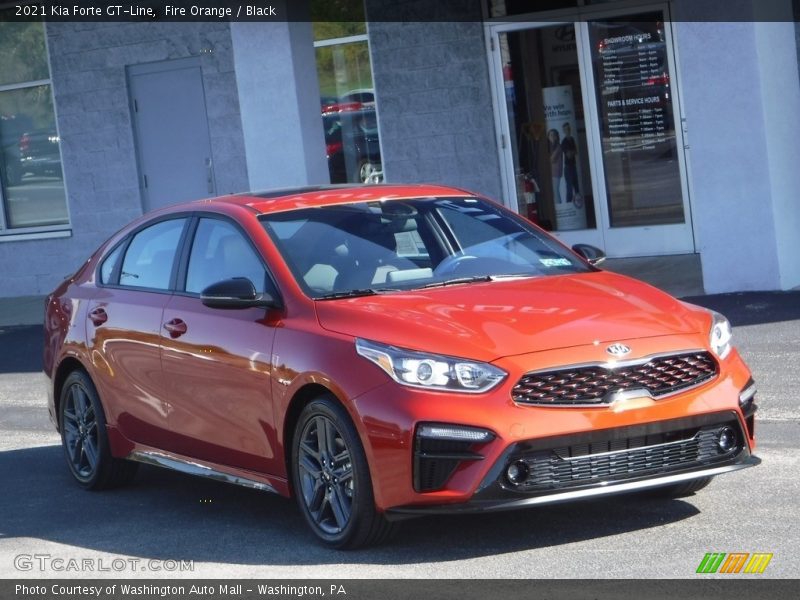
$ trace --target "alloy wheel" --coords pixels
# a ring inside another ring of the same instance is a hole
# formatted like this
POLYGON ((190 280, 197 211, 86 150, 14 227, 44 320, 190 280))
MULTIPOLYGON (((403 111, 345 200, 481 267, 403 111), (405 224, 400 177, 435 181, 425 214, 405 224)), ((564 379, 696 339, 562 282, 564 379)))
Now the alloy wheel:
POLYGON ((376 170, 375 166, 371 162, 366 161, 361 164, 359 172, 360 180, 361 183, 369 183, 372 176, 376 170))
POLYGON ((298 461, 300 485, 303 501, 314 523, 325 533, 333 535, 341 533, 350 521, 355 491, 355 482, 350 451, 341 433, 330 418, 316 414, 304 427, 299 444, 298 461))
POLYGON ((82 479, 90 479, 97 468, 99 457, 98 428, 97 416, 92 403, 86 391, 78 384, 72 384, 65 398, 66 403, 63 410, 63 424, 64 438, 68 459, 75 474, 82 479))

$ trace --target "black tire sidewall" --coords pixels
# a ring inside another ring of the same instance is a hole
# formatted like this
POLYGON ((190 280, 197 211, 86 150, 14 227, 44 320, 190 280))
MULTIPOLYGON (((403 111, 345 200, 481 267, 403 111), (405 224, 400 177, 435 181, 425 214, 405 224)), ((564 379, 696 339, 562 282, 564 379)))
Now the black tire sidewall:
POLYGON ((93 489, 98 485, 104 472, 109 468, 111 458, 107 436, 105 415, 97 392, 90 378, 84 373, 80 371, 75 371, 68 376, 62 387, 59 405, 59 426, 62 443, 62 449, 70 472, 78 484, 87 489, 93 489), (98 460, 96 468, 90 477, 86 478, 82 477, 75 471, 70 458, 65 437, 64 424, 64 409, 70 389, 77 384, 84 390, 89 401, 92 405, 97 425, 98 460))
POLYGON ((368 465, 361 441, 357 431, 345 409, 330 397, 321 397, 308 404, 302 411, 295 428, 292 444, 291 465, 291 477, 294 494, 304 519, 320 540, 327 545, 338 548, 346 547, 368 520, 372 519, 375 510, 371 479, 368 465), (350 519, 344 530, 337 534, 330 534, 320 529, 311 516, 303 498, 298 466, 299 447, 303 431, 309 420, 317 416, 324 416, 332 421, 344 439, 350 452, 355 486, 350 519))

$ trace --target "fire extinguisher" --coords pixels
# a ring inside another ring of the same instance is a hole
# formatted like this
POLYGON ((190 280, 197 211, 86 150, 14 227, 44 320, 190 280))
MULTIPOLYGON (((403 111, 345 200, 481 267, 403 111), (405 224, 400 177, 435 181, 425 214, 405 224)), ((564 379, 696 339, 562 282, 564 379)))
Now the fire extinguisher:
POLYGON ((503 66, 503 76, 504 86, 506 97, 507 102, 515 102, 515 91, 512 68, 510 63, 508 63, 503 66))
POLYGON ((536 224, 539 224, 538 209, 535 195, 538 190, 534 180, 530 175, 526 175, 523 180, 523 189, 526 202, 527 214, 527 219, 536 224))

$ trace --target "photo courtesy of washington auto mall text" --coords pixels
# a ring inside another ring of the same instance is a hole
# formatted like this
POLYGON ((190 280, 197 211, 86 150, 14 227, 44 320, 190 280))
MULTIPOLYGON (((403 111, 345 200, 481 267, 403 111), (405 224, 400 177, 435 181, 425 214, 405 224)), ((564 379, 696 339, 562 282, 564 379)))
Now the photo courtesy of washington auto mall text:
POLYGON ((284 598, 304 598, 347 597, 346 586, 340 583, 321 585, 313 585, 251 582, 245 583, 231 583, 216 581, 199 583, 109 583, 97 582, 93 584, 77 583, 56 583, 44 582, 37 584, 27 584, 15 583, 13 589, 14 595, 19 598, 54 598, 64 600, 75 600, 127 598, 226 598, 257 598, 261 597, 284 598))

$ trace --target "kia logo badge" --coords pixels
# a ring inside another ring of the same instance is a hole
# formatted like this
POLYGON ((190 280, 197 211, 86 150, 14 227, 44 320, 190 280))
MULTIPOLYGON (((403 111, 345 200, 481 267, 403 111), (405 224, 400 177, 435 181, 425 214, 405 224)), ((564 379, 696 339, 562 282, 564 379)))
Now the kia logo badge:
POLYGON ((606 348, 606 352, 611 355, 616 357, 620 357, 629 354, 631 351, 630 347, 620 343, 616 343, 611 345, 606 348))

